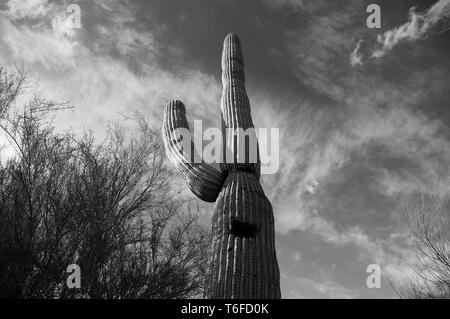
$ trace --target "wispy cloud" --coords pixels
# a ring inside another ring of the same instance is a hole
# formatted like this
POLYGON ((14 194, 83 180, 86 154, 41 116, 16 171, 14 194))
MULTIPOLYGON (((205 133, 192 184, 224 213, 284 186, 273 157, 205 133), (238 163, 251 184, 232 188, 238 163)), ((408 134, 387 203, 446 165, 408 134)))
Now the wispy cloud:
MULTIPOLYGON (((159 125, 164 104, 171 98, 180 98, 185 102, 192 117, 211 119, 214 110, 210 106, 220 99, 220 83, 212 76, 204 73, 191 66, 184 65, 177 59, 178 66, 176 74, 163 67, 159 62, 161 45, 155 41, 155 36, 160 30, 139 30, 134 7, 125 5, 119 1, 115 1, 114 10, 110 8, 111 3, 100 1, 80 4, 82 16, 94 6, 93 12, 100 12, 97 19, 89 21, 90 33, 84 28, 78 29, 76 34, 69 35, 65 32, 58 32, 52 23, 58 15, 65 15, 65 8, 63 4, 57 7, 43 0, 41 1, 8 1, 6 10, 0 12, 5 18, 0 21, 2 31, 0 35, 0 59, 10 63, 23 63, 31 76, 30 81, 38 81, 43 94, 60 101, 70 101, 76 108, 69 114, 61 116, 58 125, 65 127, 69 125, 75 128, 91 127, 101 132, 109 120, 115 120, 119 114, 130 114, 134 110, 138 110, 149 116, 155 125, 159 125), (120 57, 113 56, 116 51, 120 57), (133 56, 132 64, 128 63, 133 56)), ((169 50, 175 53, 176 47, 169 50)))
POLYGON ((402 25, 387 31, 381 35, 378 35, 377 40, 378 44, 382 47, 376 49, 372 54, 372 57, 379 58, 383 57, 385 55, 401 42, 412 41, 424 38, 434 33, 444 32, 450 29, 450 25, 449 21, 443 21, 450 17, 450 0, 440 0, 423 13, 416 12, 416 7, 411 8, 409 12, 409 21, 402 25), (442 25, 438 24, 442 21, 442 25))
POLYGON ((362 66, 363 64, 362 60, 363 56, 362 55, 359 51, 361 46, 363 42, 363 40, 359 40, 356 45, 355 49, 351 52, 349 61, 352 66, 358 65, 362 66))
POLYGON ((7 9, 2 12, 5 15, 14 20, 28 18, 35 18, 42 17, 46 15, 53 9, 53 5, 49 4, 48 0, 10 0, 6 3, 7 9))
POLYGON ((353 50, 350 54, 350 63, 352 66, 363 65, 364 60, 371 58, 379 59, 385 56, 398 45, 405 42, 411 42, 427 38, 435 34, 443 33, 450 30, 450 0, 440 0, 423 12, 417 12, 417 8, 413 7, 409 9, 408 22, 384 32, 378 35, 376 43, 371 45, 363 55, 361 48, 362 38, 357 42, 353 50))
POLYGON ((22 25, 16 25, 6 19, 2 19, 0 23, 2 30, 0 47, 1 51, 0 53, 4 60, 14 60, 17 62, 22 62, 28 64, 38 63, 47 69, 62 69, 68 67, 74 67, 75 60, 75 55, 78 49, 76 42, 63 37, 58 37, 51 29, 45 28, 38 28, 22 25))
POLYGON ((387 31, 381 35, 378 35, 377 42, 381 46, 372 53, 372 57, 379 58, 383 57, 385 55, 401 42, 412 41, 424 38, 434 33, 443 32, 450 29, 450 25, 449 21, 443 21, 450 17, 450 0, 440 0, 424 12, 417 12, 415 7, 411 8, 409 12, 409 21, 402 25, 387 31), (438 24, 442 22, 442 26, 438 24))
MULTIPOLYGON (((354 38, 360 38, 364 31, 360 25, 360 12, 366 12, 359 3, 317 10, 302 8, 306 23, 298 29, 286 32, 286 40, 291 57, 291 64, 297 78, 313 93, 319 94, 319 98, 305 98, 299 92, 297 101, 271 100, 257 100, 257 105, 264 108, 266 120, 281 124, 280 170, 277 176, 269 177, 265 183, 270 186, 270 198, 273 202, 276 214, 277 228, 283 234, 300 231, 315 235, 326 243, 344 251, 352 247, 362 261, 381 264, 385 278, 395 280, 410 272, 409 266, 416 262, 408 230, 398 221, 403 213, 398 207, 402 196, 419 191, 427 191, 427 186, 437 181, 450 187, 450 183, 444 172, 449 169, 450 144, 444 123, 430 115, 432 92, 444 92, 438 79, 443 77, 448 78, 448 71, 436 62, 427 69, 407 67, 400 61, 389 69, 381 65, 367 64, 368 70, 351 66, 363 66, 367 45, 360 40, 355 45, 354 38), (286 113, 271 111, 270 106, 281 104, 286 113), (329 99, 320 99, 323 95, 329 99)), ((447 8, 435 5, 425 13, 430 25, 424 35, 434 33, 439 24, 431 24, 447 8)))

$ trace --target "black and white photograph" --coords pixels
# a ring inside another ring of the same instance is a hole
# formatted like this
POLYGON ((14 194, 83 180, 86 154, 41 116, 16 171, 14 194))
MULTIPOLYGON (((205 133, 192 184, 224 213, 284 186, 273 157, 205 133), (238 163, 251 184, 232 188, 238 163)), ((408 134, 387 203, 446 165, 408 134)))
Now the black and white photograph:
POLYGON ((331 299, 398 300, 450 298, 450 0, 0 0, 0 300, 111 300, 158 299, 180 319, 236 316, 275 318, 283 303, 331 299))

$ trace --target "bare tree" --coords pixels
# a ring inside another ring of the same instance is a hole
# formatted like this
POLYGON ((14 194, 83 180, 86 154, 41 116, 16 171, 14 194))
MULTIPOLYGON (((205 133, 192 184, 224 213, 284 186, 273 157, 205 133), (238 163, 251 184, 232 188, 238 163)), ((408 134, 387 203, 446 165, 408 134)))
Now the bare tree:
POLYGON ((10 73, 3 67, 0 71, 0 128, 7 141, 6 148, 14 151, 14 156, 0 164, 0 297, 31 298, 183 298, 201 295, 205 270, 208 232, 197 222, 198 212, 192 203, 182 198, 169 187, 171 172, 166 169, 159 135, 141 116, 136 119, 137 129, 127 133, 118 125, 110 126, 105 140, 98 144, 91 132, 80 137, 73 134, 56 132, 51 121, 51 113, 67 106, 46 100, 34 94, 24 106, 15 105, 25 91, 25 75, 20 69, 10 73), (68 289, 66 267, 75 263, 81 267, 81 289, 68 289))
POLYGON ((413 267, 416 276, 400 283, 400 287, 396 289, 398 294, 401 298, 428 299, 435 299, 450 298, 450 213, 449 198, 443 194, 441 187, 436 185, 427 192, 409 197, 404 206, 405 209, 408 213, 410 223, 412 227, 415 240, 418 265, 413 267))

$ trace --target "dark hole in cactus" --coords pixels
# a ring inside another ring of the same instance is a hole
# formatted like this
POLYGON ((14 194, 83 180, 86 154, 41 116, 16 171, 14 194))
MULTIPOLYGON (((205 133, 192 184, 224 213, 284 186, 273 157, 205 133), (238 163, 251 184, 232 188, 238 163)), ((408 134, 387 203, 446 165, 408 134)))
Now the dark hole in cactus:
POLYGON ((253 224, 243 222, 236 220, 232 220, 231 225, 230 233, 234 235, 234 236, 246 238, 253 238, 257 236, 258 231, 257 227, 253 224))

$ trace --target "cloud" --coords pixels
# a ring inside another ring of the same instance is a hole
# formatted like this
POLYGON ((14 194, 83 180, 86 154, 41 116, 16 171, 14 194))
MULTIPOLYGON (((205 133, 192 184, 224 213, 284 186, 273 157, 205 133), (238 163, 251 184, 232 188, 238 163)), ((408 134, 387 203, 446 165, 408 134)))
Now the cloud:
POLYGON ((363 40, 359 40, 356 45, 355 49, 351 52, 349 61, 352 67, 353 66, 358 65, 362 66, 363 65, 362 58, 363 58, 360 52, 359 51, 360 48, 362 43, 363 43, 363 40))
MULTIPOLYGON (((410 266, 416 263, 411 236, 403 220, 404 212, 399 209, 401 198, 418 191, 428 191, 429 185, 438 181, 449 191, 450 181, 445 173, 450 167, 450 143, 444 122, 432 115, 436 106, 431 103, 434 94, 441 94, 446 91, 440 84, 443 78, 448 79, 448 70, 436 61, 426 69, 407 66, 400 60, 394 65, 366 64, 364 69, 351 67, 363 64, 362 40, 354 42, 365 34, 360 22, 360 4, 353 3, 337 7, 314 9, 302 8, 304 16, 301 27, 284 32, 290 57, 289 64, 299 82, 299 92, 294 98, 261 94, 250 98, 259 107, 254 111, 255 123, 280 126, 280 168, 277 176, 264 176, 263 183, 274 208, 277 230, 284 236, 301 232, 316 236, 316 246, 330 245, 341 251, 352 249, 357 252, 357 262, 380 264, 385 280, 396 280, 411 272, 410 266)), ((302 262, 309 258, 303 254, 302 262)), ((353 295, 362 295, 359 290, 353 295)), ((364 56, 367 48, 364 42, 364 56)))
MULTIPOLYGON (((44 95, 59 101, 70 101, 75 107, 73 111, 58 116, 57 126, 65 128, 69 125, 75 129, 92 128, 99 132, 103 132, 109 120, 114 120, 121 114, 130 115, 135 109, 149 116, 154 125, 160 125, 164 105, 169 99, 178 98, 184 101, 188 109, 190 121, 196 118, 211 120, 214 109, 210 107, 220 100, 220 83, 212 76, 177 61, 178 66, 175 74, 161 65, 160 58, 163 47, 154 39, 159 30, 141 30, 136 20, 135 8, 116 1, 113 10, 102 1, 81 3, 82 16, 86 11, 97 12, 95 19, 90 20, 75 34, 69 35, 64 30, 60 32, 50 25, 56 14, 66 7, 55 7, 44 1, 30 1, 27 6, 21 2, 9 1, 8 10, 0 12, 6 17, 0 21, 2 31, 0 35, 0 58, 11 63, 23 63, 30 75, 30 81, 39 83, 40 90, 44 95), (39 14, 33 15, 33 8, 39 8, 39 14), (128 63, 133 56, 132 64, 128 63)), ((176 52, 178 48, 168 48, 164 52, 176 52)))
POLYGON ((286 288, 286 292, 283 293, 283 297, 289 299, 293 298, 298 299, 312 298, 321 299, 325 298, 340 299, 349 299, 358 297, 359 293, 356 289, 350 289, 338 283, 328 276, 322 273, 320 277, 315 279, 303 277, 298 277, 290 275, 281 275, 281 281, 286 288))
MULTIPOLYGON (((330 200, 330 196, 344 196, 345 192, 334 195, 327 190, 328 186, 349 189, 348 183, 354 182, 346 174, 355 174, 355 170, 366 170, 375 188, 359 188, 360 194, 348 194, 355 208, 357 199, 364 200, 373 193, 391 198, 397 196, 399 192, 409 193, 430 184, 437 178, 443 183, 450 184, 444 172, 448 167, 450 148, 448 139, 440 135, 442 124, 437 121, 432 121, 422 114, 400 106, 385 109, 377 108, 351 108, 340 114, 335 110, 320 111, 312 109, 307 105, 283 115, 277 115, 275 110, 270 112, 269 105, 273 105, 275 101, 265 103, 254 99, 261 110, 265 111, 265 116, 255 114, 258 124, 272 119, 272 124, 279 122, 281 140, 280 145, 280 169, 278 175, 265 177, 263 182, 270 186, 270 198, 279 212, 276 216, 278 231, 287 232, 294 229, 305 229, 312 217, 311 211, 324 209, 322 204, 330 200), (264 121, 259 116, 269 118, 264 121), (411 186, 405 187, 406 183, 411 186)), ((313 225, 317 229, 324 226, 315 224, 318 220, 313 218, 313 225)), ((339 203, 345 199, 335 199, 339 203)), ((347 205, 349 210, 353 205, 347 205)))
POLYGON ((267 6, 271 9, 276 10, 288 11, 291 13, 295 13, 299 12, 303 10, 309 10, 307 11, 322 9, 326 7, 326 6, 330 4, 323 1, 311 0, 262 0, 265 4, 267 6))
POLYGON ((2 13, 8 17, 15 20, 27 18, 39 18, 44 16, 48 14, 52 10, 52 6, 48 2, 48 0, 9 0, 6 4, 7 10, 4 10, 2 13))
POLYGON ((301 260, 302 256, 301 252, 297 251, 293 254, 292 253, 292 257, 295 262, 299 262, 301 260))
POLYGON ((298 9, 305 5, 305 1, 301 0, 276 0, 272 1, 268 0, 263 0, 263 2, 270 7, 273 8, 279 9, 280 8, 284 9, 287 8, 294 9, 298 9))
POLYGON ((59 37, 50 29, 37 28, 21 25, 16 25, 7 19, 1 20, 0 24, 2 31, 0 35, 1 40, 0 45, 1 52, 0 53, 4 60, 13 60, 27 64, 31 64, 38 63, 48 70, 62 69, 75 66, 75 56, 78 51, 77 43, 64 37, 59 37))
POLYGON ((309 283, 312 287, 312 288, 316 290, 320 293, 325 295, 332 299, 351 299, 357 297, 357 293, 340 285, 333 281, 327 281, 319 282, 310 280, 310 281, 306 280, 306 283, 309 283))
POLYGON ((444 32, 450 28, 448 21, 443 21, 445 19, 450 17, 450 0, 440 0, 424 12, 418 13, 414 7, 409 10, 409 18, 408 22, 385 32, 381 35, 378 35, 377 40, 379 47, 372 53, 372 57, 377 58, 383 57, 397 45, 402 42, 418 40, 419 39, 424 38, 432 34, 444 32), (444 25, 438 25, 441 21, 444 25))

